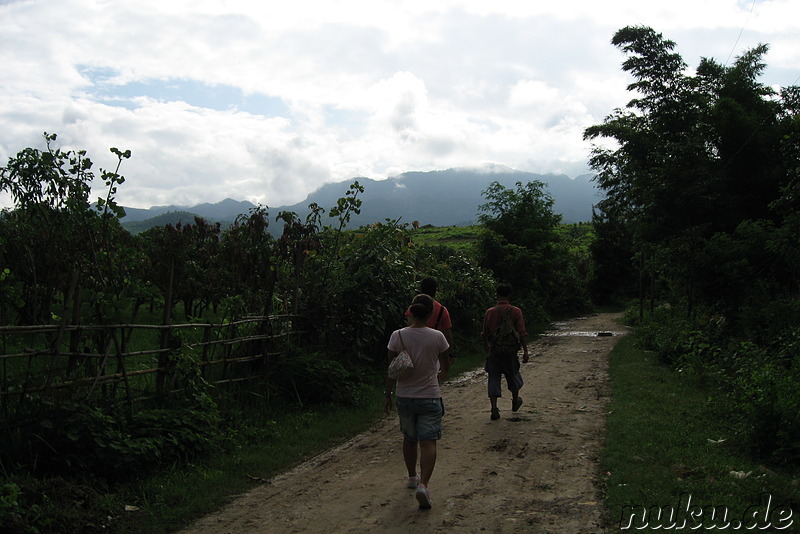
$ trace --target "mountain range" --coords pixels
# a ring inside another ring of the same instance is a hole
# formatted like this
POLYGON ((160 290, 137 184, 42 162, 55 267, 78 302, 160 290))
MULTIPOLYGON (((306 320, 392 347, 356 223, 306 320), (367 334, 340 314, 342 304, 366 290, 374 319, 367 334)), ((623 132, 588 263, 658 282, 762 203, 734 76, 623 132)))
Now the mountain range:
MULTIPOLYGON (((274 217, 282 211, 294 211, 303 221, 309 212, 308 204, 315 203, 327 210, 336 205, 337 200, 345 195, 352 182, 357 180, 365 191, 357 197, 362 200, 361 213, 351 217, 350 228, 390 219, 410 223, 417 220, 421 225, 444 226, 465 226, 476 223, 480 205, 487 201, 481 194, 494 180, 509 188, 514 188, 517 182, 541 181, 546 184, 545 190, 554 199, 553 212, 562 215, 562 222, 569 223, 591 221, 592 208, 600 199, 599 192, 591 180, 593 175, 582 175, 573 179, 561 174, 538 174, 515 170, 500 166, 491 166, 478 169, 453 169, 425 172, 408 172, 383 180, 356 178, 348 182, 326 184, 310 194, 303 202, 287 206, 269 206, 270 223, 274 225, 274 217)), ((134 234, 154 226, 177 222, 191 223, 195 215, 212 222, 221 222, 224 226, 234 221, 238 215, 248 213, 255 205, 247 201, 238 201, 229 198, 217 203, 207 203, 194 206, 155 206, 148 209, 125 208, 126 215, 120 222, 134 234)), ((324 215, 324 224, 333 224, 333 220, 324 215)))

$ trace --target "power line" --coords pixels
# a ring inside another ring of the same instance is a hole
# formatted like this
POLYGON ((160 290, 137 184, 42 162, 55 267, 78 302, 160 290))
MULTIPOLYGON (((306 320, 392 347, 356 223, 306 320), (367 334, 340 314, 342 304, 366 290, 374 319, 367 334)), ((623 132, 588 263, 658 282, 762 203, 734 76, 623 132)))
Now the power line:
POLYGON ((736 49, 738 43, 741 38, 745 28, 751 17, 757 0, 753 0, 750 11, 747 18, 744 23, 729 55, 724 65, 727 66, 736 49))

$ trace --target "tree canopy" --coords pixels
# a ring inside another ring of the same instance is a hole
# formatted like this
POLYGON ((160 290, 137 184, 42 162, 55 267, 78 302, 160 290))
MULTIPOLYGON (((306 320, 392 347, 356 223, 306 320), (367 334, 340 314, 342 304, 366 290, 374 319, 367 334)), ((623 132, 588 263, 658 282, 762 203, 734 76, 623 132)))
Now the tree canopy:
MULTIPOLYGON (((611 42, 628 56, 621 67, 634 78, 628 89, 635 94, 624 109, 617 109, 600 124, 587 128, 583 137, 592 140, 603 138, 615 141, 614 148, 594 146, 590 163, 597 172, 597 182, 606 195, 596 208, 603 219, 621 221, 633 239, 641 268, 648 277, 659 277, 681 294, 691 310, 696 298, 716 305, 735 296, 717 293, 711 288, 729 285, 721 281, 734 274, 716 254, 711 240, 738 234, 744 225, 757 222, 777 229, 788 221, 776 208, 797 180, 798 126, 795 87, 779 93, 759 81, 768 47, 762 44, 742 54, 729 67, 703 57, 694 75, 686 74, 686 63, 674 50, 675 43, 648 27, 625 27, 616 33, 611 42)), ((783 279, 771 289, 786 296, 797 290, 797 280, 783 279)))
POLYGON ((800 395, 800 360, 797 349, 800 338, 800 260, 798 182, 800 163, 800 121, 797 86, 775 89, 761 82, 768 46, 761 44, 741 54, 728 66, 703 57, 694 74, 689 74, 673 43, 649 27, 626 27, 615 33, 612 43, 627 55, 621 67, 634 78, 628 89, 635 95, 624 108, 615 110, 600 124, 586 128, 584 138, 613 140, 613 147, 594 146, 591 163, 605 198, 598 204, 594 219, 597 239, 593 246, 595 266, 594 294, 608 298, 616 294, 629 295, 636 283, 614 286, 638 271, 640 338, 645 347, 656 352, 667 363, 716 383, 731 411, 732 420, 745 442, 758 452, 787 462, 800 458, 800 395), (651 306, 646 314, 644 303, 648 296, 651 306))

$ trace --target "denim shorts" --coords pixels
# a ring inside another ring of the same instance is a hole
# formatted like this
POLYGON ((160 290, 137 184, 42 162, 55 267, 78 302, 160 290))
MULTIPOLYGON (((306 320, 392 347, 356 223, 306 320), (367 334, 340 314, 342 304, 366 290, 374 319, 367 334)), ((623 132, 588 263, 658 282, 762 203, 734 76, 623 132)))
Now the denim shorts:
POLYGON ((441 439, 441 425, 444 412, 444 406, 441 398, 419 398, 397 397, 396 404, 400 422, 400 429, 406 439, 413 442, 441 439))

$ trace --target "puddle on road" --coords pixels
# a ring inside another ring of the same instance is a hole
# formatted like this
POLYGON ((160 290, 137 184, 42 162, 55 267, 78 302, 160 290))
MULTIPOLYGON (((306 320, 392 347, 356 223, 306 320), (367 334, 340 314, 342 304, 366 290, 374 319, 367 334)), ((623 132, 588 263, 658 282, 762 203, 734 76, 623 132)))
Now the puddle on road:
POLYGON ((447 381, 454 386, 464 386, 473 381, 484 378, 485 374, 483 367, 480 367, 474 370, 465 372, 458 376, 447 381))
POLYGON ((619 333, 604 331, 586 331, 550 330, 541 334, 542 336, 553 337, 579 336, 590 337, 605 337, 619 335, 619 333))
POLYGON ((579 337, 579 336, 586 337, 608 337, 622 334, 620 332, 606 331, 591 331, 569 330, 570 322, 557 322, 552 324, 555 328, 547 331, 541 334, 544 337, 568 337, 572 336, 579 337))

